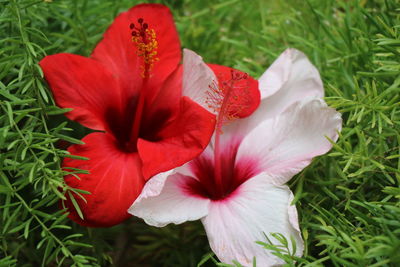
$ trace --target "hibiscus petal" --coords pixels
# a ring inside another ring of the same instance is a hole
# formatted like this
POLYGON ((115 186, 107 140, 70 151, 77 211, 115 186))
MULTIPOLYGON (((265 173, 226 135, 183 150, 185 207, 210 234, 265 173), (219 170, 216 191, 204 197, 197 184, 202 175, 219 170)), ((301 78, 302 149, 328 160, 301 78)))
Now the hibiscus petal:
POLYGON ((286 49, 279 57, 266 71, 259 79, 259 85, 261 93, 262 105, 268 107, 268 112, 262 116, 267 117, 272 117, 277 115, 283 111, 294 102, 299 101, 308 97, 315 97, 322 98, 324 94, 323 85, 318 71, 303 53, 295 49, 286 49))
POLYGON ((107 112, 111 110, 117 110, 120 105, 120 88, 113 76, 103 65, 94 60, 76 55, 63 53, 47 56, 39 63, 44 73, 44 75, 52 90, 57 105, 63 108, 73 108, 73 110, 65 114, 67 117, 80 123, 87 127, 98 130, 106 130, 106 120, 107 112))
POLYGON ((150 29, 154 29, 156 33, 156 38, 158 43, 157 54, 159 61, 154 64, 151 73, 151 77, 148 81, 148 90, 158 90, 163 82, 177 66, 181 58, 180 43, 171 12, 166 6, 158 4, 141 4, 135 6, 126 12, 121 13, 107 30, 102 41, 96 47, 92 55, 93 58, 100 61, 112 71, 119 79, 125 92, 129 92, 126 98, 136 95, 142 84, 141 71, 142 59, 139 58, 135 45, 132 40, 130 25, 132 22, 138 26, 138 19, 141 18, 147 23, 150 29))
POLYGON ((141 174, 141 164, 137 153, 124 153, 117 149, 116 145, 112 136, 104 133, 92 133, 83 138, 84 145, 73 145, 68 150, 71 154, 89 158, 89 160, 82 160, 66 158, 63 163, 64 168, 77 168, 90 171, 90 174, 79 174, 79 179, 71 175, 66 176, 65 181, 71 187, 91 192, 91 194, 81 194, 87 200, 85 201, 79 196, 75 195, 75 199, 79 205, 84 217, 84 221, 79 217, 70 199, 64 202, 70 213, 69 217, 76 222, 84 226, 97 227, 106 227, 115 225, 130 217, 127 210, 140 193, 144 184, 144 180, 141 174))
POLYGON ((153 226, 162 227, 170 223, 179 224, 188 221, 197 220, 207 215, 209 200, 207 199, 191 195, 186 189, 189 183, 194 178, 175 173, 172 170, 155 176, 148 181, 144 187, 142 192, 129 209, 128 212, 135 216, 139 217, 145 220, 146 223, 153 226))
MULTIPOLYGON (((155 124, 159 125, 159 129, 163 128, 168 121, 170 116, 178 112, 182 95, 186 96, 212 113, 213 113, 213 110, 209 109, 207 104, 205 103, 206 97, 209 87, 216 79, 212 70, 203 62, 201 57, 192 51, 184 49, 184 53, 183 64, 179 65, 176 69, 166 80, 156 96, 147 103, 143 121, 141 126, 144 137, 146 137, 146 132, 154 132, 155 124)), ((152 139, 150 138, 143 138, 146 139, 152 139)))
POLYGON ((194 52, 188 49, 184 49, 183 64, 183 95, 187 96, 200 105, 209 111, 215 114, 216 112, 210 108, 206 101, 207 101, 208 94, 210 87, 214 83, 218 81, 213 71, 203 62, 202 57, 198 55, 194 52))
POLYGON ((194 158, 202 152, 208 144, 215 126, 215 116, 187 97, 182 97, 180 104, 180 109, 167 126, 160 130, 154 141, 146 140, 139 138, 138 143, 138 152, 143 163, 143 175, 147 179, 158 173, 170 170, 183 164, 194 158))
MULTIPOLYGON (((218 85, 214 85, 219 89, 219 93, 224 88, 224 84, 227 84, 226 88, 230 88, 233 87, 231 93, 227 116, 232 116, 236 118, 242 118, 247 117, 253 113, 256 110, 260 103, 260 92, 258 86, 258 81, 254 79, 248 75, 238 70, 229 67, 218 65, 212 64, 208 64, 208 65, 216 75, 218 81, 218 85), (237 75, 245 78, 237 80, 237 77, 232 77, 232 75, 237 75)), ((212 104, 216 99, 218 103, 218 101, 221 96, 219 94, 215 97, 215 92, 210 92, 211 94, 207 97, 206 101, 210 101, 212 104)), ((223 94, 223 98, 227 95, 223 94)))
POLYGON ((179 65, 164 82, 161 88, 156 95, 149 96, 146 102, 146 111, 144 115, 142 126, 145 129, 151 129, 151 131, 154 131, 154 121, 158 120, 160 127, 164 126, 160 119, 161 117, 165 120, 169 119, 168 117, 178 109, 179 109, 179 103, 181 99, 182 95, 182 74, 183 70, 182 65, 179 65))
POLYGON ((268 183, 268 177, 263 173, 250 179, 243 184, 227 199, 220 201, 215 201, 210 203, 208 215, 202 219, 212 250, 221 261, 230 264, 235 260, 245 266, 252 266, 253 258, 256 257, 257 266, 271 266, 285 263, 280 259, 273 255, 271 251, 264 248, 255 241, 269 242, 265 239, 265 234, 274 245, 281 245, 275 238, 271 236, 271 233, 280 233, 288 240, 290 249, 292 247, 290 237, 293 237, 296 242, 296 256, 301 256, 303 251, 303 242, 298 227, 296 207, 290 205, 290 202, 293 197, 290 189, 286 186, 275 186, 268 183))
POLYGON ((324 154, 330 150, 332 146, 326 137, 336 142, 338 134, 337 132, 341 130, 341 115, 333 109, 328 107, 322 99, 314 99, 295 103, 279 116, 264 121, 250 132, 243 140, 238 151, 237 160, 245 159, 250 157, 254 160, 258 162, 260 170, 267 172, 272 178, 270 182, 280 185, 285 183, 310 163, 313 157, 324 154))

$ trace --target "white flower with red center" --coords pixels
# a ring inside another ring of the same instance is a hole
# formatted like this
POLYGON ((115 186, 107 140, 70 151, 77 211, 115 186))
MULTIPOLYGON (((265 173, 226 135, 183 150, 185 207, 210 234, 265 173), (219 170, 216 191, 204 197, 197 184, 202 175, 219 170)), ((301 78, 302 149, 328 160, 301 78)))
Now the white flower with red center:
POLYGON ((232 116, 228 110, 235 110, 234 104, 228 105, 225 101, 235 101, 236 95, 230 100, 226 93, 221 104, 215 92, 226 92, 220 88, 225 87, 238 88, 237 83, 250 78, 242 73, 222 66, 210 65, 218 79, 218 89, 199 97, 219 114, 213 140, 199 157, 176 169, 156 175, 147 182, 141 194, 132 205, 128 212, 143 219, 150 225, 161 227, 171 223, 178 224, 188 221, 201 219, 206 231, 212 250, 222 262, 231 263, 235 260, 245 266, 251 266, 254 256, 258 266, 270 266, 284 264, 282 260, 260 245, 255 241, 266 241, 266 235, 273 244, 280 245, 270 234, 281 233, 289 242, 295 241, 297 250, 290 252, 301 257, 304 247, 299 227, 296 207, 292 204, 293 194, 285 183, 309 164, 313 158, 329 151, 332 146, 328 139, 337 140, 342 121, 339 113, 326 105, 322 98, 324 93, 321 79, 317 70, 309 61, 304 54, 294 49, 287 49, 259 79, 261 102, 256 111, 248 117, 229 121, 232 116))

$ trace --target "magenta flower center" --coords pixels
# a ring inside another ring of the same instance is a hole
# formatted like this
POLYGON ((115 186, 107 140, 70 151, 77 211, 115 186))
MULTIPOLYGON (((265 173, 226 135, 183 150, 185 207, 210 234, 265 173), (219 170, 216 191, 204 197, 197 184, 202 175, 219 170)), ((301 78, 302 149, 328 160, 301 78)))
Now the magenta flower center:
POLYGON ((220 178, 217 178, 215 174, 215 160, 209 155, 202 155, 191 162, 190 167, 196 179, 190 179, 185 189, 185 191, 191 195, 206 198, 213 200, 222 200, 232 195, 238 187, 250 178, 258 174, 259 173, 258 162, 256 158, 249 158, 237 160, 236 155, 237 157, 238 144, 234 144, 227 148, 225 147, 220 156, 221 166, 220 178), (217 179, 222 179, 219 183, 217 179))

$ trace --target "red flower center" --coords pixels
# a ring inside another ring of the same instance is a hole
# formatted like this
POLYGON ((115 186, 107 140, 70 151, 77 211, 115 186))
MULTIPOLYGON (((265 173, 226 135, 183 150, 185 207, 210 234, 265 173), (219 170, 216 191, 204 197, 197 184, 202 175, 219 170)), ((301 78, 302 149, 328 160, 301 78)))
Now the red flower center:
POLYGON ((109 109, 107 112, 106 117, 108 126, 115 139, 120 150, 130 153, 131 152, 137 152, 137 139, 141 138, 145 140, 157 142, 162 138, 159 135, 160 129, 162 129, 171 117, 171 111, 167 110, 159 111, 150 118, 147 118, 146 114, 143 114, 143 106, 141 113, 138 109, 138 99, 131 99, 126 106, 121 115, 117 110, 109 109), (136 127, 135 137, 133 134, 134 127, 136 127))

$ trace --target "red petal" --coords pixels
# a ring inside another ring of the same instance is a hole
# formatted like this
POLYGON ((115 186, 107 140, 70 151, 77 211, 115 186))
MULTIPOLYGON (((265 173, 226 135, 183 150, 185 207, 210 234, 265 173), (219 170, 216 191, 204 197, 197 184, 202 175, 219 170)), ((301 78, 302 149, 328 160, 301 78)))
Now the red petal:
POLYGON ((140 68, 141 62, 137 54, 137 50, 132 40, 130 25, 132 23, 138 25, 138 19, 141 18, 149 25, 149 28, 155 30, 158 43, 157 56, 160 60, 155 63, 151 73, 152 77, 148 80, 151 89, 158 90, 163 82, 171 73, 175 69, 181 58, 180 43, 179 39, 172 16, 168 8, 159 4, 141 4, 135 6, 128 11, 120 14, 106 32, 102 41, 98 44, 93 53, 92 57, 104 63, 120 80, 125 92, 128 93, 127 98, 134 96, 140 90, 142 81, 140 68))
MULTIPOLYGON (((232 98, 233 103, 231 103, 231 109, 229 113, 233 114, 237 117, 242 118, 250 116, 257 108, 260 103, 260 92, 258 86, 258 81, 254 79, 250 76, 246 74, 246 77, 243 81, 242 85, 234 88, 237 92, 232 93, 238 97, 232 98)), ((230 83, 232 80, 232 72, 242 74, 240 75, 245 75, 245 73, 235 69, 228 67, 219 65, 211 64, 207 64, 214 72, 218 80, 218 83, 221 84, 224 82, 230 83)))
POLYGON ((100 130, 105 130, 107 112, 120 108, 120 88, 113 76, 103 65, 94 60, 80 56, 71 54, 57 54, 55 55, 47 56, 39 63, 50 86, 58 106, 65 108, 73 108, 73 110, 67 113, 66 116, 90 128, 100 130))
POLYGON ((138 140, 138 152, 143 163, 143 176, 147 179, 158 173, 172 169, 185 163, 197 156, 205 149, 209 142, 215 127, 215 116, 187 97, 182 97, 180 104, 180 110, 176 114, 174 119, 164 128, 160 131, 157 137, 158 141, 149 141, 142 139, 138 140))
POLYGON ((144 185, 144 181, 141 171, 141 163, 137 153, 124 153, 117 149, 116 145, 112 136, 104 133, 91 133, 83 139, 85 145, 73 145, 68 149, 71 154, 90 158, 89 160, 65 159, 63 166, 88 170, 91 174, 79 174, 80 180, 71 175, 65 177, 66 183, 71 187, 91 192, 91 194, 82 194, 86 202, 79 196, 75 195, 75 198, 79 205, 85 219, 81 220, 70 199, 64 202, 70 213, 69 216, 72 220, 84 226, 97 227, 108 227, 120 223, 131 216, 127 212, 128 209, 140 193, 144 185))

